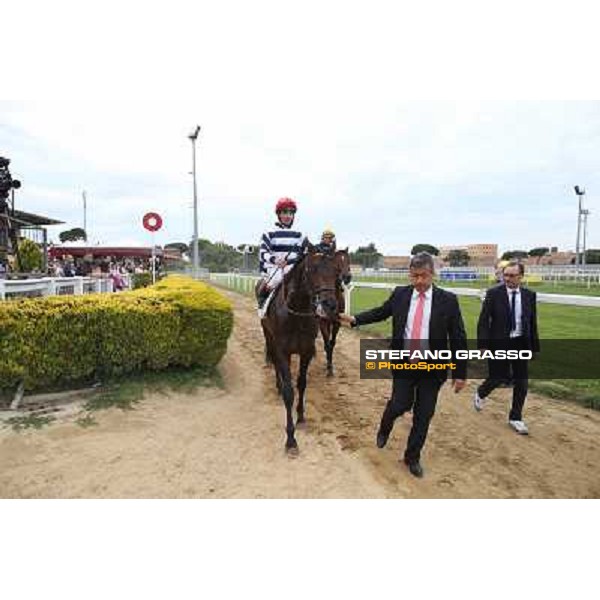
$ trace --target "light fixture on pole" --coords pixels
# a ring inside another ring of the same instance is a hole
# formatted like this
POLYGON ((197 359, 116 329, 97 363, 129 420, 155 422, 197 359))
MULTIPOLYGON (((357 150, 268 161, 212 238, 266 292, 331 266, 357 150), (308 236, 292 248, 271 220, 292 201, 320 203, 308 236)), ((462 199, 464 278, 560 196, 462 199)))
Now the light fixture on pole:
POLYGON ((581 263, 580 246, 581 220, 582 222, 582 196, 585 195, 585 189, 575 185, 574 188, 575 192, 578 197, 578 210, 577 227, 576 250, 576 258, 575 263, 578 267, 581 263))
POLYGON ((193 239, 192 243, 193 259, 193 273, 196 278, 198 275, 199 261, 198 248, 198 220, 197 197, 196 170, 196 142, 201 128, 200 126, 196 126, 195 130, 188 136, 192 143, 193 173, 193 239))

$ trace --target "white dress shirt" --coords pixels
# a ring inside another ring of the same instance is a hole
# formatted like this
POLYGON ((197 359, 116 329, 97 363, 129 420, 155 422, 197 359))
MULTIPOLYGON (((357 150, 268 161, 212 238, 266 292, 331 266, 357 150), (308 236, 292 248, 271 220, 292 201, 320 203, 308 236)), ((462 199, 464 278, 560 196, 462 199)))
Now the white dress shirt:
MULTIPOLYGON (((421 326, 421 330, 420 339, 428 341, 429 337, 429 330, 432 302, 432 285, 424 292, 425 296, 423 318, 421 326)), ((409 310, 404 332, 405 348, 409 348, 409 344, 408 340, 412 339, 412 333, 413 323, 419 299, 419 292, 415 289, 413 289, 409 310)), ((428 343, 424 345, 428 346, 428 343)))
POLYGON ((512 289, 506 286, 507 294, 508 294, 509 310, 511 305, 512 292, 515 291, 517 292, 515 298, 515 311, 516 329, 510 332, 510 338, 521 336, 522 334, 522 314, 521 291, 519 287, 512 289))

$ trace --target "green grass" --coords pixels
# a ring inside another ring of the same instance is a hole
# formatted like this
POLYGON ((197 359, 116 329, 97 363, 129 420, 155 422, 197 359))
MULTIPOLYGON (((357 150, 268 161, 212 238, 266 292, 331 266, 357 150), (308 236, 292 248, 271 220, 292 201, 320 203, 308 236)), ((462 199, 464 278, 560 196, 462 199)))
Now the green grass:
MULTIPOLYGON (((570 294, 575 295, 600 296, 600 284, 593 282, 588 289, 587 283, 560 281, 562 282, 549 282, 533 283, 527 284, 532 290, 545 293, 570 294)), ((494 283, 486 280, 458 281, 449 281, 436 278, 435 283, 441 287, 462 287, 478 289, 487 289, 494 283)), ((396 283, 399 285, 406 285, 408 282, 408 277, 395 274, 391 274, 378 277, 374 277, 358 275, 354 277, 355 281, 390 283, 396 283)))
POLYGON ((40 429, 45 426, 54 421, 56 417, 49 415, 42 415, 30 414, 25 416, 17 416, 9 418, 5 422, 6 425, 12 427, 13 431, 19 432, 26 429, 40 429))
MULTIPOLYGON (((86 428, 98 425, 92 414, 96 411, 109 408, 119 408, 123 410, 132 410, 136 404, 142 400, 146 392, 158 393, 166 395, 173 391, 186 394, 193 394, 198 387, 224 387, 224 383, 217 368, 196 367, 194 368, 175 368, 162 371, 141 373, 112 379, 104 383, 92 397, 83 405, 83 413, 74 421, 81 427, 86 428)), ((24 416, 16 416, 5 420, 3 425, 11 427, 17 432, 26 429, 40 429, 54 421, 55 416, 40 416, 31 414, 24 416)))
POLYGON ((591 408, 595 410, 600 410, 600 389, 598 384, 598 380, 562 380, 558 379, 552 380, 532 380, 529 381, 529 388, 533 391, 554 398, 574 401, 587 408, 591 408))
MULTIPOLYGON (((600 308, 538 303, 538 322, 541 338, 552 339, 600 339, 600 308)), ((380 305, 389 297, 391 290, 359 288, 352 291, 352 314, 380 305)), ((481 306, 480 299, 473 297, 458 296, 467 334, 470 339, 475 339, 477 322, 481 306)), ((365 326, 360 329, 370 331, 378 335, 389 335, 392 321, 365 326)))
POLYGON ((98 424, 95 420, 90 413, 86 413, 86 414, 80 417, 76 420, 77 425, 78 425, 84 428, 95 426, 98 424))
POLYGON ((124 410, 131 410, 143 397, 146 391, 165 395, 172 391, 191 394, 200 386, 216 386, 222 388, 224 384, 217 368, 195 367, 197 368, 187 368, 169 369, 157 372, 147 372, 120 378, 115 378, 105 383, 96 395, 86 402, 83 408, 87 411, 94 411, 114 407, 124 410))
MULTIPOLYGON (((538 304, 538 323, 541 339, 600 339, 600 308, 558 305, 554 304, 538 304)), ((530 388, 555 398, 572 399, 585 406, 600 409, 600 380, 584 379, 558 379, 553 381, 530 380, 530 388)), ((389 297, 390 290, 359 288, 352 293, 352 314, 378 306, 389 297)), ((481 304, 479 298, 459 296, 459 301, 468 338, 476 340, 476 330, 481 304)), ((368 334, 387 337, 391 335, 391 318, 386 321, 361 327, 362 332, 368 334)))

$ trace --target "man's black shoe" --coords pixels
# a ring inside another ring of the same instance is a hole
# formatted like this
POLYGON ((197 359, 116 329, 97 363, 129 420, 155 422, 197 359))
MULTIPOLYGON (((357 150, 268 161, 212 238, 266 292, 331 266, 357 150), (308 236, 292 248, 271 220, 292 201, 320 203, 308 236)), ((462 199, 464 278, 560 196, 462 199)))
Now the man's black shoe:
POLYGON ((423 477, 424 473, 423 469, 419 461, 410 461, 410 462, 406 459, 404 459, 405 464, 407 465, 409 470, 412 475, 419 478, 423 477))
POLYGON ((381 449, 384 448, 387 442, 389 435, 390 434, 385 434, 378 430, 376 442, 377 446, 377 447, 381 449))

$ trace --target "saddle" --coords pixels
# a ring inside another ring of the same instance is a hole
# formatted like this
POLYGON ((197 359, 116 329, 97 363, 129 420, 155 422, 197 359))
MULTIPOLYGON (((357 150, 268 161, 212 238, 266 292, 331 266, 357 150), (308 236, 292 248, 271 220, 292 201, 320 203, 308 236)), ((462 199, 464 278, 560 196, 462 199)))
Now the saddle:
POLYGON ((267 297, 262 305, 257 310, 258 315, 260 319, 264 318, 267 312, 269 306, 278 289, 279 289, 279 285, 270 291, 267 297))

